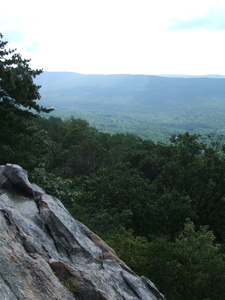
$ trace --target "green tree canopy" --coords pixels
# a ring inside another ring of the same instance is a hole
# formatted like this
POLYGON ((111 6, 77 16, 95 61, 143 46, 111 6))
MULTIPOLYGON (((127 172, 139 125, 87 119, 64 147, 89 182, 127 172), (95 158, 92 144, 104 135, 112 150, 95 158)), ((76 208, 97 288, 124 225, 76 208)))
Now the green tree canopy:
POLYGON ((134 235, 132 230, 127 231, 123 227, 116 233, 108 237, 107 241, 116 251, 120 258, 139 274, 144 275, 151 279, 168 300, 172 299, 175 300, 215 300, 213 299, 222 300, 225 296, 225 264, 224 255, 221 251, 221 245, 215 243, 215 237, 212 231, 208 230, 208 226, 201 226, 197 229, 192 221, 186 220, 183 230, 176 241, 170 242, 163 238, 159 238, 149 243, 146 238, 134 235))
POLYGON ((20 54, 16 53, 16 50, 6 49, 7 42, 3 41, 3 35, 0 33, 0 129, 0 163, 3 164, 8 162, 19 163, 24 167, 29 168, 32 164, 37 162, 38 158, 43 155, 45 147, 45 143, 43 139, 44 135, 40 133, 31 121, 36 116, 35 112, 48 112, 52 110, 45 108, 35 102, 41 98, 39 91, 40 87, 34 83, 34 78, 38 75, 42 73, 42 70, 32 70, 30 66, 30 60, 23 59, 20 54))
POLYGON ((42 69, 32 70, 30 66, 30 60, 22 59, 20 54, 16 53, 16 49, 6 49, 7 42, 3 41, 3 36, 0 32, 0 104, 1 108, 21 108, 21 107, 35 110, 38 112, 48 112, 52 109, 47 109, 37 104, 35 101, 40 99, 41 97, 39 92, 40 86, 36 85, 33 80, 36 76, 42 73, 42 69))

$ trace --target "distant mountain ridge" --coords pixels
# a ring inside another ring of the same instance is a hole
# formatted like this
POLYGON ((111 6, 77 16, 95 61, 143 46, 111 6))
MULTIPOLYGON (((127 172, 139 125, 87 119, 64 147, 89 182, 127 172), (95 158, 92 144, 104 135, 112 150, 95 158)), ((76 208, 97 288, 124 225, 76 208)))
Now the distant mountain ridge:
POLYGON ((105 88, 112 87, 114 88, 123 83, 127 84, 125 87, 130 84, 130 85, 135 83, 135 86, 142 85, 140 86, 145 86, 153 84, 160 84, 162 83, 179 85, 183 83, 189 83, 191 86, 197 79, 203 83, 212 79, 225 79, 225 76, 221 75, 206 75, 202 76, 194 75, 149 75, 117 74, 107 75, 83 74, 71 72, 44 72, 35 80, 45 88, 49 89, 50 86, 54 87, 56 85, 60 84, 60 88, 65 88, 70 86, 74 87, 85 86, 92 86, 105 88))
POLYGON ((163 77, 169 77, 184 78, 225 78, 225 75, 214 74, 200 75, 183 75, 179 74, 181 75, 177 74, 162 74, 158 76, 163 77))
POLYGON ((220 133, 225 131, 224 121, 225 111, 225 77, 220 75, 192 76, 180 75, 180 78, 173 75, 156 76, 154 75, 128 75, 124 74, 112 75, 86 75, 77 73, 65 72, 45 72, 38 77, 36 82, 41 85, 42 105, 55 108, 54 114, 63 118, 72 115, 86 119, 94 126, 101 130, 112 133, 119 132, 129 133, 156 140, 160 140, 167 136, 185 131, 205 133, 220 133))

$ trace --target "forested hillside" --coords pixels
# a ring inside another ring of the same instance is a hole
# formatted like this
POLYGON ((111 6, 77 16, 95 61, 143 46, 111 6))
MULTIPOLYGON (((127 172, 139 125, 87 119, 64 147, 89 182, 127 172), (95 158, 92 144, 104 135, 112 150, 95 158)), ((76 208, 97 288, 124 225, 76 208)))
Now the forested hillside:
POLYGON ((178 134, 187 131, 191 133, 210 134, 219 133, 223 134, 225 130, 224 124, 225 104, 225 78, 221 77, 167 77, 140 75, 85 75, 73 73, 49 72, 45 72, 37 78, 37 83, 43 86, 41 90, 43 102, 55 108, 53 115, 65 118, 72 115, 87 120, 91 125, 104 132, 113 133, 129 133, 156 141, 167 141, 172 134, 178 134))
MULTIPOLYGON (((50 112, 40 104, 48 106, 59 104, 61 108, 71 102, 70 95, 67 103, 65 99, 65 88, 60 95, 61 88, 59 83, 49 82, 49 89, 54 88, 45 102, 41 102, 39 93, 40 87, 35 84, 35 78, 41 71, 31 69, 27 60, 23 60, 20 56, 4 49, 7 43, 0 41, 0 126, 0 164, 15 163, 28 170, 31 175, 30 180, 42 187, 48 193, 59 198, 74 217, 82 222, 99 235, 116 250, 120 258, 139 275, 144 275, 151 279, 168 300, 225 300, 225 151, 224 136, 219 134, 205 136, 188 132, 169 136, 168 142, 159 142, 126 133, 118 133, 112 134, 100 131, 83 119, 74 117, 63 119, 56 117, 44 118, 37 114, 50 112)), ((172 98, 175 104, 171 107, 178 109, 177 103, 189 105, 191 113, 196 99, 194 95, 198 95, 202 102, 208 101, 208 124, 212 123, 211 115, 216 125, 223 116, 223 79, 216 80, 213 86, 211 79, 196 79, 203 83, 201 89, 197 86, 192 98, 188 79, 180 79, 180 97, 174 98, 169 82, 173 82, 173 78, 163 78, 160 85, 149 83, 159 80, 155 77, 140 77, 140 81, 147 80, 149 89, 155 90, 156 99, 160 96, 163 81, 170 103, 164 98, 164 105, 161 101, 152 102, 152 111, 157 119, 157 113, 170 110, 172 98), (183 90, 185 86, 189 94, 185 97, 183 90), (207 87, 208 93, 203 92, 207 87)), ((139 103, 131 96, 136 84, 122 76, 117 85, 134 101, 136 109, 147 109, 150 100, 145 94, 146 88, 143 88, 143 98, 138 98, 139 103)), ((102 105, 94 98, 93 103, 97 113, 102 105)), ((169 134, 172 126, 166 118, 165 125, 169 134)), ((204 127, 198 127, 190 120, 196 132, 204 127)), ((113 103, 111 111, 120 111, 113 103)), ((83 94, 88 92, 87 86, 83 85, 83 94)), ((117 89, 115 98, 120 105, 117 89)), ((76 76, 72 74, 65 74, 65 83, 68 79, 66 75, 76 76)), ((80 106, 85 98, 80 97, 80 106)), ((113 96, 111 91, 107 101, 113 96)), ((196 123, 200 122, 195 114, 196 123)), ((183 124, 181 118, 178 123, 183 124)))
POLYGON ((49 154, 43 158, 43 162, 33 170, 32 180, 40 185, 49 193, 61 199, 74 217, 82 222, 108 242, 117 252, 119 256, 136 272, 150 278, 165 295, 167 300, 199 299, 225 299, 225 168, 224 142, 223 137, 210 137, 206 138, 196 135, 185 134, 171 137, 171 141, 166 144, 145 140, 131 135, 102 133, 92 127, 85 121, 81 119, 70 119, 65 121, 52 117, 48 119, 37 119, 37 124, 48 133, 49 143, 49 154))

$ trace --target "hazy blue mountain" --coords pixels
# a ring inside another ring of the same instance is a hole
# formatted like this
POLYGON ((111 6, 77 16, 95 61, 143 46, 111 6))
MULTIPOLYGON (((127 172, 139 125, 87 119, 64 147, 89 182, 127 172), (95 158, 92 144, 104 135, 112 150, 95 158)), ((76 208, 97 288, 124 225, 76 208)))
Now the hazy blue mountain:
POLYGON ((174 76, 128 75, 85 75, 76 73, 64 72, 45 72, 36 79, 38 84, 42 85, 41 93, 43 101, 42 105, 55 108, 54 115, 62 117, 68 117, 72 115, 86 119, 100 130, 112 133, 119 132, 130 133, 157 140, 163 140, 167 135, 176 134, 184 131, 197 132, 204 134, 213 133, 221 134, 225 131, 224 119, 225 113, 225 80, 224 76, 212 75, 200 77, 198 76, 188 76, 178 77, 174 76))

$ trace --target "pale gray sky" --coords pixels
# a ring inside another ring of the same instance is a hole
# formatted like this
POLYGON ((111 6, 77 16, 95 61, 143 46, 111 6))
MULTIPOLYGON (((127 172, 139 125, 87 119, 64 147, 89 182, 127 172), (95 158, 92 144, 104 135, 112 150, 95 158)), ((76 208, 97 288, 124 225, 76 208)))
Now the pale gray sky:
POLYGON ((191 74, 195 75, 214 74, 225 75, 225 0, 65 0, 61 1, 55 0, 41 0, 37 1, 29 0, 13 0, 1 2, 0 21, 0 31, 8 42, 10 48, 16 47, 23 57, 31 59, 32 67, 37 68, 42 68, 47 71, 70 71, 88 74, 111 74, 115 73, 138 74, 191 74))

